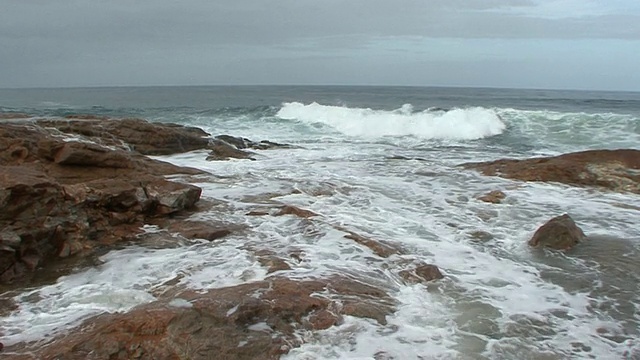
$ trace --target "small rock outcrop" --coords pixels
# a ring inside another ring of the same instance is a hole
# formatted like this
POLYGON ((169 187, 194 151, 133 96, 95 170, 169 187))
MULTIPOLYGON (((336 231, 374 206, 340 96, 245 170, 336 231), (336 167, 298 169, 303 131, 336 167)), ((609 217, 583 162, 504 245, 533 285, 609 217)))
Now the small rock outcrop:
POLYGON ((29 349, 27 344, 15 344, 11 350, 17 353, 31 353, 35 358, 72 360, 77 359, 239 359, 277 359, 302 343, 302 338, 294 333, 298 330, 322 330, 341 323, 344 315, 369 318, 385 324, 385 317, 393 311, 395 303, 385 291, 347 277, 298 281, 280 277, 275 277, 268 280, 211 290, 204 293, 186 291, 177 295, 179 302, 163 300, 140 306, 125 314, 105 314, 88 319, 80 326, 43 347, 29 349))
POLYGON ((411 283, 424 283, 444 278, 444 277, 440 270, 437 266, 430 264, 420 263, 412 269, 408 269, 400 271, 398 275, 403 278, 406 282, 411 283))
POLYGON ((478 196, 478 200, 489 203, 497 204, 501 203, 504 198, 506 198, 506 194, 503 192, 499 190, 495 190, 490 192, 479 197, 478 196))
POLYGON ((291 145, 277 143, 265 140, 258 142, 253 141, 246 138, 230 136, 231 135, 220 135, 212 139, 208 149, 212 150, 206 160, 212 161, 229 160, 230 158, 256 160, 253 156, 256 154, 246 150, 250 149, 259 150, 265 150, 283 148, 291 148, 291 145))
POLYGON ((568 250, 584 240, 586 236, 582 230, 577 226, 572 218, 569 215, 565 214, 551 219, 537 230, 529 241, 528 244, 533 247, 546 247, 559 250, 568 250))
POLYGON ((462 164, 465 168, 478 170, 485 175, 528 181, 558 182, 571 185, 596 187, 618 192, 625 192, 640 193, 640 150, 623 149, 619 150, 593 150, 566 154, 552 157, 527 159, 523 160, 505 159, 487 162, 462 164))

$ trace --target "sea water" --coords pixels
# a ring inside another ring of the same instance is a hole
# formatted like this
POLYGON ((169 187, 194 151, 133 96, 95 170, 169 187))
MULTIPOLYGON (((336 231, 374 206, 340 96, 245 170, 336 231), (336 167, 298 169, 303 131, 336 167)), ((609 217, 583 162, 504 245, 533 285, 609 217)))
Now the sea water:
POLYGON ((212 243, 194 241, 166 249, 139 244, 112 251, 101 257, 99 266, 81 269, 50 284, 5 294, 21 306, 0 321, 1 341, 8 345, 22 341, 44 341, 74 326, 88 316, 102 312, 126 311, 137 305, 155 300, 164 283, 178 279, 180 285, 203 290, 265 279, 267 270, 258 263, 254 252, 265 248, 280 254, 303 252, 303 260, 281 275, 299 279, 345 273, 384 289, 398 301, 397 311, 387 318, 387 325, 348 316, 343 324, 321 331, 299 333, 306 343, 285 357, 291 359, 640 359, 640 196, 548 183, 527 183, 482 175, 457 166, 466 162, 553 155, 589 149, 640 148, 640 93, 442 88, 372 87, 164 87, 152 88, 36 89, 0 90, 0 111, 25 112, 40 117, 58 117, 70 114, 96 114, 117 117, 130 116, 200 127, 214 135, 225 134, 292 144, 294 148, 257 151, 256 160, 206 161, 206 150, 167 156, 158 159, 205 170, 214 175, 190 180, 203 189, 203 197, 224 204, 193 218, 247 225, 249 230, 212 243), (549 218, 568 212, 591 239, 566 253, 530 249, 526 243, 534 231, 549 218), (396 275, 401 260, 421 261, 439 266, 446 278, 426 285, 405 285, 396 275), (403 247, 403 255, 386 259, 343 237, 337 226, 403 247), (309 223, 294 217, 250 217, 246 212, 275 203, 295 205, 322 215, 309 223), (503 190, 507 196, 502 204, 487 204, 475 198, 492 190, 503 190), (483 242, 472 235, 478 230, 490 234, 483 242))

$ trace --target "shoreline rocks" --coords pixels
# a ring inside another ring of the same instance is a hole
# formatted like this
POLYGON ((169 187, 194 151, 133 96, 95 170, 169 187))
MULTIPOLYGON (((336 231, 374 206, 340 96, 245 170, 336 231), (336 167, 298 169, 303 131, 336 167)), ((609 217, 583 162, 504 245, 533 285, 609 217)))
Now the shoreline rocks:
POLYGON ((29 353, 37 358, 76 359, 98 358, 155 359, 187 358, 192 359, 210 359, 214 353, 217 358, 250 359, 276 359, 303 343, 303 338, 298 335, 298 331, 322 330, 342 323, 345 315, 368 318, 383 324, 387 322, 384 318, 393 311, 395 302, 385 291, 346 276, 334 277, 324 279, 294 280, 281 277, 275 277, 262 281, 209 290, 203 293, 187 290, 177 294, 175 298, 162 300, 139 306, 124 314, 103 314, 88 319, 70 332, 59 336, 46 345, 36 344, 17 344, 10 347, 11 351, 24 354, 29 353))
POLYGON ((110 120, 89 119, 85 120, 49 120, 0 123, 0 230, 0 285, 22 280, 40 267, 55 260, 79 254, 89 254, 96 248, 106 246, 122 240, 133 240, 147 219, 166 216, 192 208, 200 197, 201 189, 192 185, 168 180, 163 176, 174 174, 192 175, 204 173, 196 169, 180 167, 144 156, 129 149, 134 148, 148 154, 163 154, 205 147, 209 144, 204 132, 175 125, 149 123, 139 119, 110 120))
POLYGON ((572 153, 551 157, 518 160, 512 159, 502 159, 494 161, 462 164, 464 168, 477 170, 486 175, 526 181, 556 182, 571 185, 593 187, 619 192, 629 192, 640 194, 640 150, 626 149, 618 150, 592 150, 572 153))

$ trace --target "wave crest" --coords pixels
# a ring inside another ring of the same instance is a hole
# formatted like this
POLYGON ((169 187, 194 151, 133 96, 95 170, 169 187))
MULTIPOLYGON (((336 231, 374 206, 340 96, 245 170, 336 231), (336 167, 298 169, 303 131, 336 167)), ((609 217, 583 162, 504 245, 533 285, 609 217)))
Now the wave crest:
POLYGON ((400 136, 413 136, 426 139, 474 140, 501 134, 507 127, 495 111, 480 107, 460 109, 454 109, 447 111, 428 111, 415 112, 409 103, 396 110, 374 110, 366 108, 354 108, 322 105, 315 102, 307 105, 297 102, 284 103, 276 115, 278 118, 292 120, 315 124, 319 123, 327 125, 346 135, 365 137, 400 136))

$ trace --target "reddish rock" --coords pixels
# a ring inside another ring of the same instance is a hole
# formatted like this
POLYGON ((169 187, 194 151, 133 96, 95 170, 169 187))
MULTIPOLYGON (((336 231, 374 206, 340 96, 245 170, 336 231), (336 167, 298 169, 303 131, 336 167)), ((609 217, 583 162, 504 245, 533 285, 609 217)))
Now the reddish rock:
POLYGON ((168 229, 169 232, 176 232, 188 239, 202 239, 212 241, 226 236, 232 233, 234 229, 232 226, 222 224, 218 224, 200 221, 177 221, 169 224, 168 229))
POLYGON ((294 215, 298 217, 304 218, 308 218, 316 216, 320 216, 317 214, 309 210, 303 209, 294 206, 288 205, 286 205, 281 207, 279 211, 274 215, 276 216, 289 215, 294 215))
POLYGON ((286 144, 282 144, 265 140, 258 142, 253 141, 246 138, 230 136, 231 135, 219 135, 215 137, 216 140, 220 140, 238 149, 251 149, 264 150, 280 148, 290 148, 293 146, 286 144))
POLYGON ((269 280, 210 290, 203 294, 188 291, 177 295, 191 305, 183 307, 168 306, 165 300, 141 306, 125 314, 106 314, 91 318, 69 333, 55 339, 49 344, 31 349, 28 344, 15 345, 10 349, 20 355, 31 351, 34 358, 59 359, 63 360, 115 358, 130 359, 277 359, 294 347, 301 345, 303 338, 295 334, 295 330, 312 330, 325 329, 342 322, 342 315, 364 316, 384 321, 384 317, 393 310, 394 302, 384 291, 348 278, 341 277, 301 281, 275 277, 269 280))
POLYGON ((614 191, 640 193, 640 150, 593 150, 567 154, 552 157, 521 160, 505 159, 488 162, 463 164, 465 168, 478 170, 485 175, 496 176, 527 181, 535 181, 556 182, 579 186, 589 186, 607 189, 614 191))
POLYGON ((505 193, 499 190, 495 190, 490 192, 479 197, 478 196, 478 200, 485 202, 497 204, 501 203, 504 198, 507 197, 505 193))
POLYGON ((577 226, 572 218, 569 215, 565 214, 551 219, 537 230, 529 241, 528 244, 533 247, 547 247, 559 250, 568 250, 587 238, 582 230, 577 226))
POLYGON ((360 235, 356 233, 352 232, 340 227, 335 227, 339 230, 349 233, 343 236, 346 238, 355 241, 355 242, 368 248, 374 252, 377 255, 381 257, 386 258, 392 255, 401 253, 400 249, 393 245, 369 238, 360 235))
POLYGON ((151 123, 141 119, 130 118, 126 119, 105 119, 101 117, 81 115, 67 120, 42 120, 37 123, 41 125, 55 128, 65 133, 81 135, 92 141, 102 144, 120 146, 129 145, 133 150, 146 155, 164 155, 184 152, 206 148, 209 143, 208 134, 199 128, 182 126, 169 123, 151 123))
POLYGON ((403 279, 409 283, 424 283, 444 278, 438 267, 430 264, 420 263, 412 269, 403 270, 398 273, 403 279))
MULTIPOLYGON (((173 214, 192 207, 198 201, 201 191, 198 187, 166 180, 163 175, 184 173, 193 174, 199 171, 153 160, 138 154, 85 142, 64 142, 57 131, 41 127, 36 123, 0 123, 0 225, 0 282, 5 283, 17 280, 33 270, 55 260, 79 254, 90 254, 93 247, 135 238, 137 230, 148 218, 173 214)), ((86 131, 102 131, 106 128, 117 129, 117 125, 127 123, 109 120, 94 124, 94 130, 88 127, 86 131)), ((170 128, 172 134, 178 130, 170 128)))

